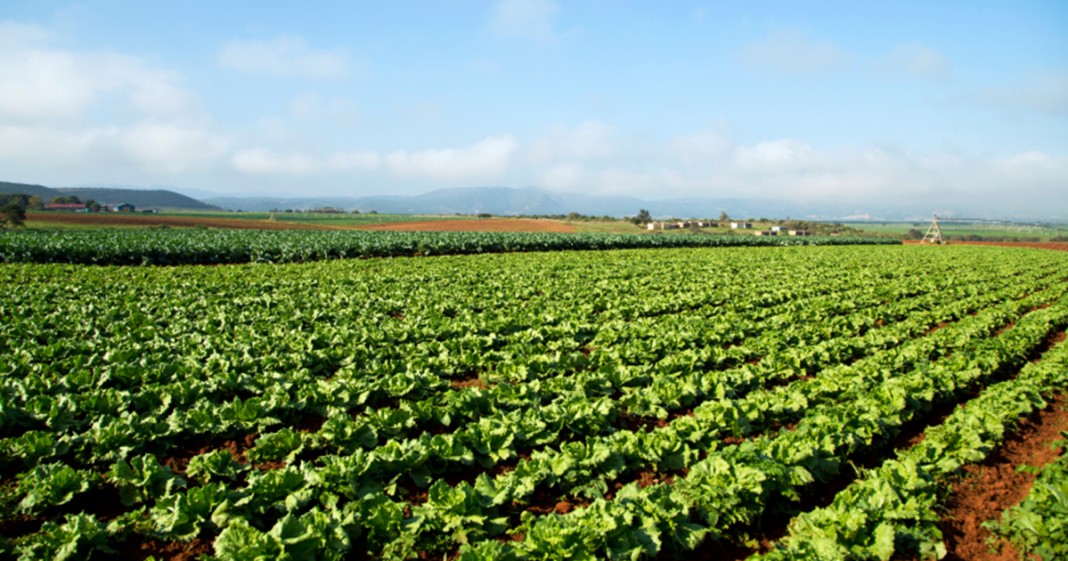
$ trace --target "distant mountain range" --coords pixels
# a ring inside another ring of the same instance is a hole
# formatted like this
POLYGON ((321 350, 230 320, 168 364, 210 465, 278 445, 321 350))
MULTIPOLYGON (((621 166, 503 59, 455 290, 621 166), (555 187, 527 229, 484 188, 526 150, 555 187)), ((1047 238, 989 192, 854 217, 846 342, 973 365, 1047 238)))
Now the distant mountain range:
POLYGON ((845 207, 832 210, 825 205, 819 207, 788 201, 772 201, 753 199, 727 199, 695 198, 652 201, 629 196, 603 196, 553 192, 538 188, 471 187, 441 189, 414 196, 324 197, 289 198, 279 197, 208 197, 203 201, 223 208, 248 211, 301 210, 326 207, 394 214, 471 214, 486 213, 503 216, 522 215, 564 215, 575 213, 592 216, 636 216, 642 208, 648 210, 655 217, 718 217, 721 212, 740 217, 777 217, 810 218, 854 215, 859 211, 845 207))
POLYGON ((210 210, 237 210, 263 212, 274 210, 307 210, 329 207, 350 211, 408 214, 444 215, 485 213, 502 216, 527 215, 553 216, 574 213, 590 216, 634 217, 644 208, 655 218, 716 218, 723 211, 736 218, 787 218, 813 220, 888 220, 929 220, 932 212, 947 216, 1006 219, 1027 222, 1042 220, 1062 222, 1067 218, 1059 215, 1056 206, 1048 209, 1049 215, 1036 215, 1015 210, 1007 206, 991 210, 977 201, 962 200, 927 209, 938 202, 905 200, 879 205, 873 203, 787 200, 748 198, 697 198, 650 200, 626 196, 607 196, 557 192, 536 188, 482 187, 448 188, 411 196, 388 196, 341 197, 337 196, 297 197, 221 195, 204 191, 174 187, 150 189, 108 185, 51 188, 40 185, 0 182, 0 193, 21 193, 40 196, 46 202, 59 195, 74 195, 83 200, 92 199, 103 204, 130 203, 139 209, 210 210))
POLYGON ((170 190, 162 189, 141 189, 102 187, 69 187, 51 188, 40 185, 5 182, 0 182, 0 193, 13 193, 39 196, 46 203, 58 196, 76 196, 82 201, 93 200, 101 204, 111 204, 115 205, 124 203, 133 204, 137 210, 155 209, 160 210, 172 209, 177 210, 220 210, 220 208, 170 190))

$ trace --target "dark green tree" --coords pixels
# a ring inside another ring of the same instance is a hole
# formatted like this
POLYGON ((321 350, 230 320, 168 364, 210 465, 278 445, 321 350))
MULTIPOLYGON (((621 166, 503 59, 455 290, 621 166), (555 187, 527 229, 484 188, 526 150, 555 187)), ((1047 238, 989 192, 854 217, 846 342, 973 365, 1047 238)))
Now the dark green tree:
POLYGON ((26 216, 24 207, 17 200, 10 200, 0 208, 0 226, 7 228, 8 227, 14 228, 24 226, 26 216))
POLYGON ((639 225, 648 223, 654 221, 650 213, 647 209, 641 209, 638 214, 632 220, 633 223, 639 225))

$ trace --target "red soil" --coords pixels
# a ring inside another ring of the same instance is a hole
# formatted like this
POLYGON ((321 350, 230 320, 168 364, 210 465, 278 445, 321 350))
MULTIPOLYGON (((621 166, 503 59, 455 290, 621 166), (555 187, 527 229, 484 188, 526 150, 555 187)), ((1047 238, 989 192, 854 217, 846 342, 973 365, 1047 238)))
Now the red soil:
POLYGON ((557 221, 549 220, 513 218, 491 218, 487 219, 465 219, 430 221, 401 222, 367 226, 359 229, 370 230, 407 231, 467 231, 490 232, 540 232, 573 233, 575 228, 557 221))
POLYGON ((151 556, 157 559, 165 559, 171 561, 193 561, 206 555, 210 555, 214 550, 212 542, 198 537, 188 542, 164 542, 153 539, 149 539, 142 543, 130 543, 120 550, 119 557, 125 559, 146 559, 151 556))
POLYGON ((964 475, 947 501, 948 511, 943 515, 942 528, 948 552, 945 559, 951 561, 1020 561, 1020 554, 1009 544, 1001 542, 999 551, 993 553, 986 541, 991 534, 980 525, 987 520, 998 520, 1003 510, 1022 501, 1030 491, 1035 476, 1029 473, 1016 471, 1019 465, 1042 466, 1055 460, 1063 450, 1050 448, 1049 443, 1061 438, 1060 431, 1068 429, 1068 412, 1065 395, 1061 394, 1050 401, 1050 406, 1023 421, 1016 432, 982 464, 966 466, 964 475))

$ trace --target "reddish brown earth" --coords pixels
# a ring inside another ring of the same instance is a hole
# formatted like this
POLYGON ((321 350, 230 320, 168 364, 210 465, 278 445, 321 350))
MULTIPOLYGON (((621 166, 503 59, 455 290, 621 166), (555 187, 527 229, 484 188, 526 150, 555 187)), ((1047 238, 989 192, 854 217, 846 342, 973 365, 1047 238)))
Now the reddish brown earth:
POLYGON ((491 218, 487 219, 463 219, 432 221, 401 222, 367 226, 359 228, 365 230, 406 231, 467 231, 490 232, 538 232, 571 233, 575 232, 575 228, 557 221, 549 220, 513 218, 491 218))
POLYGON ((999 552, 991 552, 987 540, 991 534, 980 525, 987 520, 998 520, 1003 510, 1022 501, 1030 491, 1035 475, 1017 470, 1020 465, 1042 466, 1053 461, 1062 453, 1061 449, 1050 448, 1048 444, 1061 438, 1060 431, 1068 429, 1068 412, 1065 393, 1052 398, 1048 407, 1024 420, 1017 431, 981 465, 966 466, 964 475, 947 500, 948 511, 944 515, 941 524, 948 552, 945 559, 951 561, 1020 561, 1020 554, 1009 543, 1001 543, 999 552))
POLYGON ((119 551, 119 558, 128 559, 146 559, 151 556, 157 559, 165 559, 171 561, 193 561, 207 555, 212 554, 214 550, 212 542, 199 537, 187 542, 162 542, 154 539, 150 539, 142 543, 129 543, 119 551))

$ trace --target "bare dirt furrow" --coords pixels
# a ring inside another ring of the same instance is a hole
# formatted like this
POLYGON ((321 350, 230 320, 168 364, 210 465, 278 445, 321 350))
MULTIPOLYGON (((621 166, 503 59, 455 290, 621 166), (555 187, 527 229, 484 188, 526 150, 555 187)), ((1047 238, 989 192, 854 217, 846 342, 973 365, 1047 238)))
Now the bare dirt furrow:
POLYGON ((987 542, 991 533, 982 527, 982 522, 999 519, 1003 510, 1022 501, 1030 490, 1036 475, 1018 469, 1020 465, 1043 466, 1056 459, 1064 450, 1049 447, 1051 443, 1061 438, 1060 432, 1068 429, 1068 394, 1062 393, 1051 399, 1048 407, 1023 420, 1014 434, 982 464, 967 466, 959 481, 955 482, 941 524, 948 552, 946 561, 1020 561, 1020 554, 1008 543, 997 544, 995 552, 987 542))

